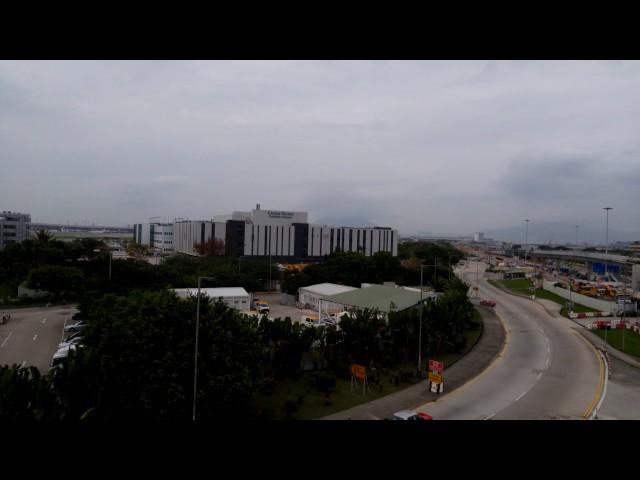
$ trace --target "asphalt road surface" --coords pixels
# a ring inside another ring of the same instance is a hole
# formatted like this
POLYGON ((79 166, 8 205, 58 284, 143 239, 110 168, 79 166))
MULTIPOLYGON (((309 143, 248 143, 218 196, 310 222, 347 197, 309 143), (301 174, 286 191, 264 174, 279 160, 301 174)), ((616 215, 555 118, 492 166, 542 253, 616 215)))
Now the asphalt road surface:
POLYGON ((11 315, 12 319, 4 325, 0 325, 0 365, 6 364, 10 365, 15 364, 29 366, 35 366, 43 372, 48 370, 53 356, 62 337, 64 321, 70 321, 72 316, 77 310, 72 306, 44 307, 3 310, 11 315))
MULTIPOLYGON (((507 331, 506 343, 500 356, 482 374, 456 390, 434 402, 421 406, 416 410, 426 412, 438 419, 580 419, 595 406, 602 390, 601 363, 593 347, 575 331, 578 327, 568 319, 551 317, 541 305, 528 299, 511 295, 489 284, 481 278, 484 264, 480 264, 479 298, 491 298, 497 301, 496 312, 503 321, 507 331)), ((468 284, 476 285, 476 264, 470 261, 460 273, 468 284)))

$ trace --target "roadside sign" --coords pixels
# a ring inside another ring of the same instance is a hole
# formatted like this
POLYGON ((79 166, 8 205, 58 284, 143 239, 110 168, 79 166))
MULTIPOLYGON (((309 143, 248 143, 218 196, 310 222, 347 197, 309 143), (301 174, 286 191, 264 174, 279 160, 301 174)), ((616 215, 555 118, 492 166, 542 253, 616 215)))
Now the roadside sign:
POLYGON ((432 383, 441 383, 443 382, 443 378, 442 375, 433 373, 434 372, 429 372, 429 381, 432 383))
POLYGON ((444 367, 443 363, 436 360, 429 360, 428 366, 428 370, 437 373, 441 374, 443 372, 444 368, 444 367))
POLYGON ((366 368, 363 366, 356 364, 352 364, 351 367, 351 372, 353 376, 359 379, 364 380, 366 377, 366 368))

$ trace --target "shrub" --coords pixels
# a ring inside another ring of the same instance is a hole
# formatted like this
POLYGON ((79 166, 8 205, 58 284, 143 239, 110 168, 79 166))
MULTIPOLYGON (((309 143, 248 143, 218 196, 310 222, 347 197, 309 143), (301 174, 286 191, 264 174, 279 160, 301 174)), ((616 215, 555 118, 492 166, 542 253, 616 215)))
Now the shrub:
POLYGON ((262 385, 261 390, 262 393, 268 396, 273 394, 275 391, 277 384, 277 382, 272 378, 268 378, 263 381, 262 385))
POLYGON ((337 382, 336 374, 334 372, 326 371, 315 373, 313 377, 314 385, 321 391, 325 393, 331 393, 336 386, 337 382))
POLYGON ((292 396, 288 396, 286 401, 284 403, 284 409, 287 419, 290 419, 297 410, 297 401, 296 397, 292 396))

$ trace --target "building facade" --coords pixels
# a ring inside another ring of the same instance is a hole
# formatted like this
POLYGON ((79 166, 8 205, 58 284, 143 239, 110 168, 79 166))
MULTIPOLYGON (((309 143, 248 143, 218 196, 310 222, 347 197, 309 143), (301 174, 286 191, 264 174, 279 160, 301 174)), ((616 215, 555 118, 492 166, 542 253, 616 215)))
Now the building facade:
MULTIPOLYGON (((308 259, 321 258, 337 251, 356 252, 369 256, 381 251, 397 256, 398 244, 398 231, 388 227, 346 227, 308 223, 308 212, 272 210, 261 210, 259 203, 253 211, 235 211, 230 215, 222 215, 209 220, 182 220, 174 222, 172 229, 173 248, 176 252, 194 255, 198 254, 193 245, 208 242, 212 237, 224 243, 224 248, 220 250, 220 254, 231 256, 267 257, 266 256, 296 259, 308 259)), ((153 237, 152 233, 142 231, 139 236, 143 243, 153 237)))
POLYGON ((9 244, 21 242, 29 237, 30 231, 31 219, 30 214, 19 213, 15 212, 4 211, 0 213, 0 249, 2 249, 9 244))
POLYGON ((173 251, 173 228, 174 224, 170 223, 144 223, 134 225, 134 239, 136 243, 148 246, 156 250, 163 252, 169 252, 173 251))
POLYGON ((196 248, 196 244, 205 244, 213 238, 226 243, 226 224, 222 222, 209 221, 199 220, 195 221, 191 220, 183 220, 173 223, 173 247, 175 252, 193 255, 198 255, 196 248))

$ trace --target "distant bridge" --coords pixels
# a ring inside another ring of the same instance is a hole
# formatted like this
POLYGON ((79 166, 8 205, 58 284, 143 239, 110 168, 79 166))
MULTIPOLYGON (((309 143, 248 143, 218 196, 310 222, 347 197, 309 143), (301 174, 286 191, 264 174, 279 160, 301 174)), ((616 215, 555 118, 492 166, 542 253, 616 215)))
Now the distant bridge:
POLYGON ((575 251, 555 250, 534 250, 528 253, 528 258, 564 260, 582 262, 588 265, 592 264, 596 262, 605 263, 609 265, 615 265, 629 272, 634 265, 640 264, 640 258, 614 254, 608 254, 597 252, 588 252, 576 250, 575 251))
POLYGON ((93 232, 97 231, 107 233, 127 233, 133 235, 134 231, 133 227, 111 226, 98 226, 94 225, 90 226, 84 225, 69 225, 46 223, 30 223, 30 231, 37 231, 42 229, 52 231, 81 232, 93 232))

